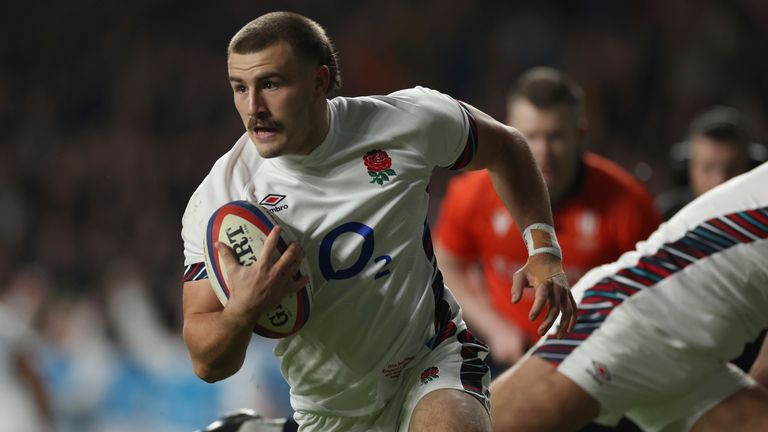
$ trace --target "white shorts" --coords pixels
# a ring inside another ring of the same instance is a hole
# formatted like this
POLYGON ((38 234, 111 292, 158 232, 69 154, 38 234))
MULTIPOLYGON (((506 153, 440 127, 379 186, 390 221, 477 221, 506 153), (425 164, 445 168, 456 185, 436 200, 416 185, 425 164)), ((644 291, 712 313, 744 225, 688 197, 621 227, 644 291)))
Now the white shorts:
POLYGON ((299 432, 385 432, 402 431, 407 432, 412 414, 419 401, 430 392, 441 389, 455 389, 469 394, 482 403, 488 413, 490 409, 490 394, 488 390, 490 382, 490 371, 484 360, 488 350, 486 346, 474 338, 462 323, 456 332, 431 350, 425 347, 424 354, 403 371, 403 380, 400 388, 382 410, 366 416, 354 417, 328 416, 299 410, 293 415, 299 426, 299 432))
POLYGON ((742 265, 745 261, 764 259, 768 251, 768 244, 762 241, 757 248, 733 247, 707 259, 694 262, 665 279, 633 291, 631 286, 638 286, 626 271, 617 277, 607 276, 574 287, 574 295, 579 303, 579 316, 576 328, 561 340, 551 336, 541 339, 532 354, 558 365, 558 371, 567 376, 598 401, 601 409, 597 422, 612 425, 624 414, 646 431, 687 430, 705 413, 719 402, 741 389, 755 384, 750 377, 726 361, 739 355, 746 343, 754 339, 768 321, 768 271, 760 264, 742 265))
POLYGON ((624 414, 636 423, 645 431, 688 431, 702 415, 721 401, 741 389, 754 384, 753 380, 738 368, 727 363, 714 362, 707 358, 698 357, 694 351, 671 351, 659 337, 641 326, 628 325, 626 315, 619 307, 598 330, 560 364, 558 371, 569 377, 600 403, 600 416, 594 421, 611 426, 615 425, 624 414))

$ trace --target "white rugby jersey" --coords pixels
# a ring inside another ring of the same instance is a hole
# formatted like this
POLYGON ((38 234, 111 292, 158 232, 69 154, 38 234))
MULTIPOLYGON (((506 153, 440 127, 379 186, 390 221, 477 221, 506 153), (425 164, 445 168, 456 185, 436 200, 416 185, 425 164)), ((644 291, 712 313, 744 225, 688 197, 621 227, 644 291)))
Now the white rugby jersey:
POLYGON ((443 289, 442 278, 437 270, 427 226, 428 186, 434 166, 460 168, 470 162, 477 145, 473 118, 461 103, 434 90, 418 87, 383 96, 350 98, 338 97, 329 101, 330 127, 326 139, 309 155, 261 159, 247 133, 219 160, 191 198, 183 218, 185 281, 204 277, 203 238, 210 215, 225 202, 242 199, 262 204, 295 234, 308 259, 316 292, 309 320, 297 334, 280 341, 274 352, 281 359, 282 371, 291 388, 294 409, 334 415, 363 415, 381 408, 399 384, 402 369, 434 344, 436 325, 447 315, 441 303, 443 289))
POLYGON ((636 325, 654 329, 661 343, 669 343, 672 349, 694 349, 723 361, 736 357, 745 343, 754 339, 760 330, 768 326, 768 209, 768 162, 713 189, 695 200, 658 228, 647 240, 637 244, 636 250, 624 254, 614 263, 600 266, 586 274, 573 288, 573 294, 579 305, 579 317, 574 330, 561 339, 550 336, 536 346, 534 354, 555 363, 561 362, 608 319, 613 309, 620 308, 632 317, 636 325))

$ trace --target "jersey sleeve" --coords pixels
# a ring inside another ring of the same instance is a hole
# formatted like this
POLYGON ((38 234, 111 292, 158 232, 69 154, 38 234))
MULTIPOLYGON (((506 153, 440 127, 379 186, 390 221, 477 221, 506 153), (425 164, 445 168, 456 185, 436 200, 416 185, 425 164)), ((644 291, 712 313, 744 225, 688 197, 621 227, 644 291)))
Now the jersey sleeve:
POLYGON ((425 145, 422 150, 425 158, 430 164, 451 169, 460 169, 470 163, 478 147, 476 121, 465 105, 449 96, 434 90, 422 87, 417 87, 394 93, 390 96, 405 101, 414 106, 413 112, 416 116, 424 136, 425 145))
POLYGON ((204 248, 203 244, 205 233, 206 219, 201 191, 202 185, 192 196, 188 204, 182 219, 182 228, 181 233, 184 249, 184 273, 183 278, 184 282, 199 280, 208 278, 204 262, 204 248))
POLYGON ((246 199, 244 192, 247 186, 260 164, 260 160, 255 157, 257 153, 253 147, 249 145, 248 133, 244 133, 231 149, 219 159, 191 197, 183 214, 181 235, 184 249, 184 282, 208 278, 204 263, 204 243, 208 222, 212 214, 222 205, 228 202, 240 199, 246 199))
POLYGON ((439 246, 454 255, 467 261, 475 261, 479 254, 472 223, 472 202, 468 197, 474 196, 463 175, 450 179, 447 191, 441 203, 435 231, 436 242, 439 246))

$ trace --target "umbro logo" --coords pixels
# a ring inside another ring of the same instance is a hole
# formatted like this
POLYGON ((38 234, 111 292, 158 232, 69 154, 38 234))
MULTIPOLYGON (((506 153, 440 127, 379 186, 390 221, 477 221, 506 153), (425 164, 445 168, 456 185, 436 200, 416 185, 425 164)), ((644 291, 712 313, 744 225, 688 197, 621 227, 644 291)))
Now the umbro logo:
POLYGON ((283 200, 284 200, 286 196, 285 195, 275 194, 269 194, 263 198, 259 203, 261 205, 272 207, 276 206, 278 204, 283 200))
POLYGON ((288 208, 288 204, 279 205, 286 197, 286 195, 276 194, 271 193, 264 197, 258 204, 265 206, 270 213, 275 213, 284 210, 288 208))
POLYGON ((598 384, 602 385, 612 380, 611 374, 607 366, 605 364, 592 360, 592 369, 586 369, 586 371, 598 384))

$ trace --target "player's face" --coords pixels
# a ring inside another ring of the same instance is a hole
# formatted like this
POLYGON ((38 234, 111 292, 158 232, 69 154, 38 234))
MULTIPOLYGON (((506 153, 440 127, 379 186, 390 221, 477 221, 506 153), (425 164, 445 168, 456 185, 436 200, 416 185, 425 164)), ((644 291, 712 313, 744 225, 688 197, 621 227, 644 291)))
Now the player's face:
POLYGON ((326 119, 323 114, 325 109, 325 89, 323 85, 323 67, 314 66, 298 57, 291 46, 284 42, 278 42, 254 53, 242 54, 230 53, 228 64, 229 77, 234 96, 235 105, 251 139, 262 157, 268 158, 291 154, 297 155, 308 154, 321 142, 327 131, 326 119))
POLYGON ((731 178, 746 171, 748 167, 747 156, 743 148, 732 142, 712 139, 701 135, 696 135, 691 138, 691 156, 688 166, 690 187, 694 195, 698 196, 731 178))
POLYGON ((516 128, 526 137, 549 190, 550 196, 553 201, 558 200, 570 187, 575 178, 582 147, 583 130, 580 126, 578 117, 574 110, 566 105, 561 105, 545 109, 540 109, 524 98, 518 98, 512 102, 508 110, 507 123, 516 128))

